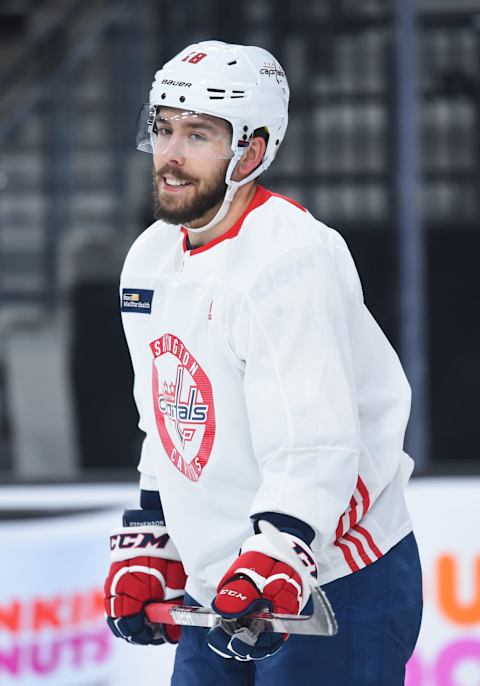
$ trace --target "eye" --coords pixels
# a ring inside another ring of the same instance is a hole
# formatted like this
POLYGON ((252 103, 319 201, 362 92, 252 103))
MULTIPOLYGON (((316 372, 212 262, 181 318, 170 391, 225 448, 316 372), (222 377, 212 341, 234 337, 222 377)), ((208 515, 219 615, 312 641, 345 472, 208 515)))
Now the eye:
POLYGON ((158 136, 162 136, 162 137, 170 135, 173 131, 168 127, 164 125, 159 124, 155 124, 154 129, 154 134, 155 132, 158 136))
POLYGON ((207 141, 207 137, 205 135, 198 133, 192 133, 190 136, 191 140, 195 142, 203 142, 207 141))

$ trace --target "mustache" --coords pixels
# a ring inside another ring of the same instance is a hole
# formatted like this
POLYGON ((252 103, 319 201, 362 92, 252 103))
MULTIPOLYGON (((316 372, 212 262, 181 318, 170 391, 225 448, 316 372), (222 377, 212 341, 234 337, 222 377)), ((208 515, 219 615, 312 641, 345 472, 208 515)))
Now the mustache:
POLYGON ((169 165, 165 165, 165 166, 155 172, 155 178, 159 181, 165 176, 171 176, 181 181, 184 181, 193 183, 197 180, 185 174, 181 171, 169 165))

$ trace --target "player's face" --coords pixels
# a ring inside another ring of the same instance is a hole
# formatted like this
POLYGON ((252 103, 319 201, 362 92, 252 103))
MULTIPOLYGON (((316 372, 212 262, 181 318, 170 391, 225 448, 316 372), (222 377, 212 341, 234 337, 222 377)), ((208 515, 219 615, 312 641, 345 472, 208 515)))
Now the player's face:
POLYGON ((157 114, 156 127, 156 141, 154 151, 154 183, 155 217, 173 224, 191 224, 202 219, 207 221, 215 215, 223 201, 226 190, 225 175, 231 154, 230 145, 231 134, 229 125, 226 121, 207 115, 198 115, 171 108, 161 108, 157 114))

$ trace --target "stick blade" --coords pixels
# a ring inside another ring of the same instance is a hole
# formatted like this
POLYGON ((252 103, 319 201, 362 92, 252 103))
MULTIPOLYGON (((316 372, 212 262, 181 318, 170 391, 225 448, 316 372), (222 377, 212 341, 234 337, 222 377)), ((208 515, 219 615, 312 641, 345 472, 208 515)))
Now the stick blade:
POLYGON ((310 620, 311 626, 316 629, 308 633, 315 633, 319 635, 332 636, 338 632, 338 627, 332 607, 325 593, 310 574, 308 574, 303 564, 280 531, 267 520, 259 520, 259 526, 260 530, 270 542, 274 546, 287 557, 291 565, 300 576, 305 585, 310 588, 314 609, 310 620))

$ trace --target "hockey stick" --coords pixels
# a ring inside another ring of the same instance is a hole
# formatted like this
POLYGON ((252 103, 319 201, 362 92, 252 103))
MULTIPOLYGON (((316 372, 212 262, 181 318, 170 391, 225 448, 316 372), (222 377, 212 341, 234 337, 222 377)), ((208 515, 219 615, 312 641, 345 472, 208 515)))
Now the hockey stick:
POLYGON ((264 612, 260 613, 252 613, 246 617, 237 619, 225 619, 207 607, 184 606, 169 602, 152 603, 146 606, 145 611, 148 620, 153 624, 185 625, 211 628, 220 624, 232 635, 236 632, 247 629, 252 636, 253 642, 258 633, 265 632, 326 636, 332 636, 337 633, 338 628, 333 611, 325 594, 305 570, 303 565, 279 531, 270 523, 263 520, 258 524, 261 531, 267 538, 288 560, 291 565, 310 589, 313 603, 313 615, 294 615, 264 612))
POLYGON ((307 573, 305 568, 286 540, 282 535, 278 529, 269 522, 262 519, 259 523, 259 529, 266 537, 288 560, 293 569, 298 573, 304 584, 310 588, 313 605, 313 612, 310 619, 315 621, 319 635, 334 636, 338 631, 338 627, 333 610, 326 595, 311 575, 307 573))

